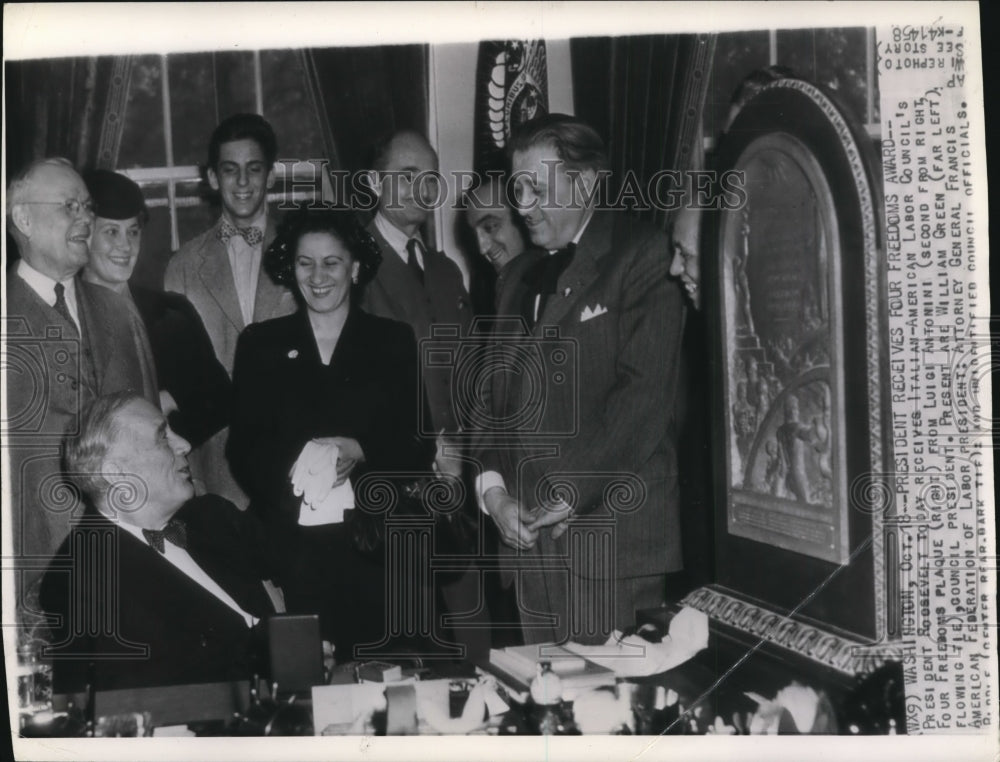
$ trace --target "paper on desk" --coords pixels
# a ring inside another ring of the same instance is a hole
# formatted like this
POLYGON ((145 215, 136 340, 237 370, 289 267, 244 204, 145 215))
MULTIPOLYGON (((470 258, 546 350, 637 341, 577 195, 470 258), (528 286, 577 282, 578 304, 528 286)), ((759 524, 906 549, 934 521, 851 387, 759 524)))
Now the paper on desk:
POLYGON ((708 619, 706 614, 685 606, 670 622, 668 635, 659 643, 650 643, 637 634, 623 638, 619 631, 614 632, 605 645, 597 646, 586 646, 570 642, 565 647, 569 650, 613 671, 620 677, 637 677, 657 674, 678 666, 687 661, 708 645, 708 619))

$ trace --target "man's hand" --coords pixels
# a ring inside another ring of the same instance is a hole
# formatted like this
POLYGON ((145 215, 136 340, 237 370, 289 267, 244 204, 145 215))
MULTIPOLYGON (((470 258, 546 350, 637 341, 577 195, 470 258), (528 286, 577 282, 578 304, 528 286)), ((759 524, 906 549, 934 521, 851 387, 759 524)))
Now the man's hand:
POLYGON ((568 528, 569 522, 574 514, 572 507, 561 499, 558 503, 544 504, 532 510, 529 514, 531 518, 527 526, 528 530, 540 531, 543 527, 552 526, 552 539, 558 539, 568 528))
POLYGON ((521 506, 516 499, 511 496, 501 487, 492 487, 483 496, 484 506, 498 528, 502 539, 508 546, 522 550, 527 550, 533 548, 537 541, 538 535, 537 531, 528 528, 527 523, 531 517, 521 506))

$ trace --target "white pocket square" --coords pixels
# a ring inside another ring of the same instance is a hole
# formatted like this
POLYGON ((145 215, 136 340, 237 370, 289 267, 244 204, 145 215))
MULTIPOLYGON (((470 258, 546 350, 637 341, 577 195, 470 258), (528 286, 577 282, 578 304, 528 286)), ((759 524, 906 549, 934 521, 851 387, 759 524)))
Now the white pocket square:
POLYGON ((585 322, 608 312, 607 308, 598 304, 592 308, 588 306, 581 313, 580 318, 580 322, 585 322))

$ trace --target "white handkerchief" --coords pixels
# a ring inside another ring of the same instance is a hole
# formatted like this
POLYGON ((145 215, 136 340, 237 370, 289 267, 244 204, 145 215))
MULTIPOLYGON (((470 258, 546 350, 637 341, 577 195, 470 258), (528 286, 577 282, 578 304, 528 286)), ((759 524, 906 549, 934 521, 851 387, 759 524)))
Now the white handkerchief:
POLYGON ((332 488, 324 500, 310 505, 303 500, 301 504, 298 524, 302 526, 314 526, 340 523, 344 522, 344 512, 348 509, 354 509, 354 492, 349 479, 339 486, 332 488))
POLYGON ((302 494, 298 524, 302 526, 314 526, 343 523, 345 510, 354 508, 354 493, 350 481, 346 480, 340 486, 328 487, 336 480, 336 464, 339 453, 337 446, 309 444, 305 449, 302 457, 308 465, 301 467, 297 462, 292 479, 295 493, 302 494), (329 487, 329 491, 322 499, 317 498, 329 487))

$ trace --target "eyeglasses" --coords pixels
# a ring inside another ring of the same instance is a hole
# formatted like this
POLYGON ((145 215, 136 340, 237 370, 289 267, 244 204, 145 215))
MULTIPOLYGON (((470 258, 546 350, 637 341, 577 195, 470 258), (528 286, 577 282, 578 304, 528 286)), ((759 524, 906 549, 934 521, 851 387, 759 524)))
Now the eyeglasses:
POLYGON ((96 211, 92 200, 80 201, 76 199, 69 199, 64 201, 29 201, 21 202, 27 204, 48 205, 63 206, 69 215, 75 216, 80 214, 81 210, 92 217, 96 211))

